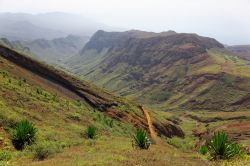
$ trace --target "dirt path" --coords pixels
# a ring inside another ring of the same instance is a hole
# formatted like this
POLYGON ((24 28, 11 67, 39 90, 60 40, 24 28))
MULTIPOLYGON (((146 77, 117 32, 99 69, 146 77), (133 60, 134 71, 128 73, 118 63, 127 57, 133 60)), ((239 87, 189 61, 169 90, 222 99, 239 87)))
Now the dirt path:
POLYGON ((145 108, 141 107, 140 107, 144 115, 145 119, 147 123, 149 132, 152 139, 156 144, 159 144, 160 143, 160 139, 158 138, 157 134, 154 129, 151 119, 151 118, 148 112, 145 108))

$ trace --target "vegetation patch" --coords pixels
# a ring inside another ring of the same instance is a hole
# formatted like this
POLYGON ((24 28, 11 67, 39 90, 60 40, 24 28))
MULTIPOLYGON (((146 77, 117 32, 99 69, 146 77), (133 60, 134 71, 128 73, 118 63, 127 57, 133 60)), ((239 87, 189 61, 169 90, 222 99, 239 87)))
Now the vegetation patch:
POLYGON ((34 159, 41 160, 47 159, 49 157, 53 156, 54 154, 62 152, 63 147, 60 145, 53 142, 42 142, 38 144, 37 144, 32 147, 32 149, 34 152, 34 159))
POLYGON ((1 150, 0 153, 0 162, 3 161, 8 161, 12 158, 12 154, 11 151, 7 150, 1 150))
POLYGON ((135 134, 133 138, 133 141, 132 146, 135 147, 142 149, 148 149, 150 147, 151 143, 147 135, 147 132, 143 129, 138 129, 135 134))
POLYGON ((32 123, 26 120, 22 120, 24 121, 19 122, 16 127, 12 134, 12 142, 14 146, 17 150, 23 150, 23 149, 26 145, 30 145, 35 142, 35 138, 37 130, 32 123))
POLYGON ((242 146, 236 143, 230 141, 227 134, 225 132, 221 131, 214 133, 213 137, 208 140, 206 144, 208 145, 204 146, 206 145, 201 146, 202 152, 204 152, 206 147, 209 153, 209 157, 213 160, 225 159, 227 160, 241 155, 243 150, 242 146))
POLYGON ((92 126, 88 126, 85 133, 86 133, 87 138, 92 139, 94 139, 96 137, 97 133, 97 128, 95 126, 91 125, 92 126))
POLYGON ((194 148, 194 146, 192 138, 189 137, 184 139, 179 137, 174 137, 170 138, 167 140, 168 144, 169 144, 175 147, 184 151, 189 151, 194 148))

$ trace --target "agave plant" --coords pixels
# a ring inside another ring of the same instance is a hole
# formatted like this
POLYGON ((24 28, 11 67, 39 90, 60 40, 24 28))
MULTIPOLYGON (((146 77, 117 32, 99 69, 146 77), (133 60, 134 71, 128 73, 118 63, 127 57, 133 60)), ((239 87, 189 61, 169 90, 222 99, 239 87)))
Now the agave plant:
POLYGON ((235 156, 240 154, 242 149, 241 146, 235 143, 233 143, 228 139, 228 135, 225 132, 221 131, 223 132, 218 132, 214 134, 214 135, 208 142, 208 150, 212 159, 229 159, 235 157, 235 156))
POLYGON ((96 135, 97 128, 95 126, 91 125, 92 126, 88 126, 86 130, 86 136, 91 139, 93 139, 96 135))
POLYGON ((12 135, 12 142, 14 146, 17 150, 22 150, 25 146, 26 145, 30 145, 35 142, 35 137, 37 130, 34 126, 33 124, 26 120, 22 120, 24 121, 19 122, 16 127, 12 135))
POLYGON ((136 133, 133 138, 133 146, 137 147, 141 149, 148 149, 150 145, 151 144, 146 132, 144 129, 138 129, 136 133))

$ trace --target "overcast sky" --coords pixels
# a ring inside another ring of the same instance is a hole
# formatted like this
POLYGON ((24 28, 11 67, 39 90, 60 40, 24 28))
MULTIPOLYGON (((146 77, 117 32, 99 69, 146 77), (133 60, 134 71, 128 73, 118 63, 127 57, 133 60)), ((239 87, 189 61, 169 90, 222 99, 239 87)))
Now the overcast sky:
POLYGON ((160 31, 174 30, 178 32, 188 32, 197 33, 201 35, 213 37, 226 44, 250 44, 250 0, 0 0, 0 12, 14 12, 37 13, 54 12, 56 11, 74 13, 80 14, 86 17, 103 23, 110 26, 119 27, 127 29, 136 29, 159 32, 160 31))

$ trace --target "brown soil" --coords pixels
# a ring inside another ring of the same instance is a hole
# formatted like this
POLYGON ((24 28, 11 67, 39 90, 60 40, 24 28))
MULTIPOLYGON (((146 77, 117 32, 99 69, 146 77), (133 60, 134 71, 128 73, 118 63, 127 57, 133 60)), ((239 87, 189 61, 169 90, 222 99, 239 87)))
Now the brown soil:
POLYGON ((147 123, 148 129, 149 132, 151 137, 156 144, 159 144, 160 142, 160 140, 157 135, 154 129, 153 124, 151 120, 151 118, 147 110, 142 107, 141 108, 141 109, 143 112, 145 119, 147 123))
POLYGON ((223 126, 216 129, 216 131, 223 130, 227 132, 232 140, 234 141, 249 140, 250 138, 250 122, 234 122, 236 123, 231 123, 223 126))

